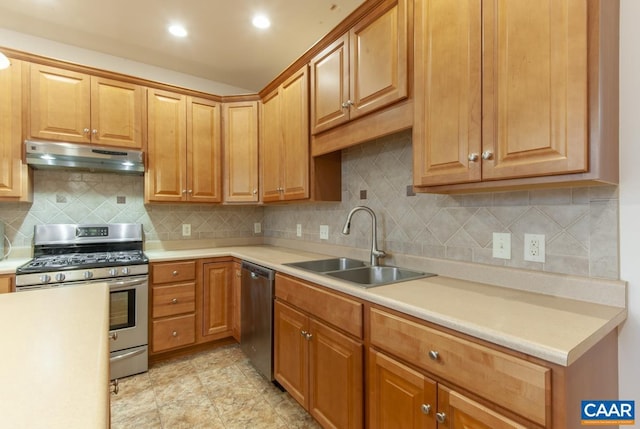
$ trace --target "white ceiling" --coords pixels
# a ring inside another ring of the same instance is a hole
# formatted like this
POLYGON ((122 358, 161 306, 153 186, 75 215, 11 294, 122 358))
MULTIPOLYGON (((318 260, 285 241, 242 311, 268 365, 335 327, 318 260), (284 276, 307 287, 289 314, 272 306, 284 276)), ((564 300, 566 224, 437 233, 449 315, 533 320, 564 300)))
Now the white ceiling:
POLYGON ((0 0, 0 28, 6 29, 188 74, 257 92, 267 84, 361 4, 365 0, 0 0), (273 23, 267 31, 254 28, 250 21, 256 12, 266 13, 273 23), (174 38, 165 30, 173 22, 183 23, 190 35, 183 39, 174 38))

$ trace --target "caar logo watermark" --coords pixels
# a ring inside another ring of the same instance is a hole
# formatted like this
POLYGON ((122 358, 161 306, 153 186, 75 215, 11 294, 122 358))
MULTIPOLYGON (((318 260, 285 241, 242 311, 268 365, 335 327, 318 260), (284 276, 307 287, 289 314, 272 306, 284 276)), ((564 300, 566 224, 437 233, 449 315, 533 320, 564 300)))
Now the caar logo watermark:
POLYGON ((591 401, 581 401, 581 425, 631 425, 635 424, 635 401, 629 400, 591 400, 591 401))

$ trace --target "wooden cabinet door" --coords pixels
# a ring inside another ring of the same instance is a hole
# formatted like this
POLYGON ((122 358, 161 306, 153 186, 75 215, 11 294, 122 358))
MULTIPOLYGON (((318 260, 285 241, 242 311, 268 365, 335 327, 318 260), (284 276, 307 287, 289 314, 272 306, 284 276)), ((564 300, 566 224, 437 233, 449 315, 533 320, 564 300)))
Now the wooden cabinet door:
POLYGON ((148 136, 147 171, 145 175, 145 195, 147 201, 168 201, 175 202, 184 200, 186 195, 186 105, 185 96, 178 94, 148 88, 148 136))
POLYGON ((258 149, 258 107, 255 101, 247 102, 234 102, 223 104, 223 141, 225 157, 225 202, 258 202, 258 159, 257 155, 258 149))
MULTIPOLYGON (((3 293, 8 293, 13 291, 13 281, 14 283, 13 277, 15 277, 11 275, 9 276, 0 276, 0 294, 3 293)), ((13 61, 12 59, 12 63, 13 65, 13 61)))
POLYGON ((438 388, 438 413, 444 416, 444 424, 439 425, 450 429, 525 429, 526 427, 472 400, 449 388, 439 385, 438 388))
POLYGON ((144 89, 138 85, 96 77, 91 77, 91 140, 94 144, 137 149, 141 149, 143 145, 143 119, 144 89))
POLYGON ((375 350, 370 348, 368 373, 369 389, 369 400, 368 404, 370 429, 436 429, 437 425, 435 414, 437 410, 437 383, 422 374, 375 350))
POLYGON ((4 70, 0 70, 0 200, 6 198, 13 200, 24 196, 23 188, 28 178, 27 166, 22 164, 22 71, 25 64, 12 58, 10 67, 4 70))
POLYGON ((281 150, 282 156, 282 200, 296 200, 309 198, 309 171, 310 167, 308 106, 309 100, 308 67, 304 66, 303 68, 284 82, 281 88, 281 106, 282 146, 281 150))
POLYGON ((239 343, 241 340, 241 270, 241 263, 235 261, 233 264, 232 283, 232 330, 233 336, 239 343))
POLYGON ((231 279, 232 265, 226 262, 203 263, 203 275, 202 322, 203 320, 202 333, 202 337, 217 337, 221 338, 229 336, 231 332, 231 307, 232 303, 231 288, 231 279))
POLYGON ((292 397, 307 410, 309 406, 309 381, 308 372, 309 348, 304 333, 309 331, 307 316, 276 299, 274 306, 274 377, 287 391, 292 397))
POLYGON ((479 181, 481 177, 481 91, 482 87, 481 62, 481 0, 434 0, 415 2, 415 93, 413 139, 414 159, 414 185, 419 186, 479 181))
POLYGON ((483 2, 484 53, 483 70, 483 150, 491 157, 483 162, 483 179, 512 178, 587 171, 588 164, 587 36, 587 2, 580 0, 553 1, 491 0, 483 2))
POLYGON ((399 100, 408 96, 408 38, 409 16, 407 12, 407 0, 386 0, 359 22, 350 30, 349 39, 350 47, 349 51, 350 57, 350 100, 354 103, 349 108, 350 119, 363 115, 399 100))
POLYGON ((35 64, 31 64, 30 111, 30 136, 41 139, 83 143, 90 143, 91 139, 90 128, 90 76, 70 71, 35 64))
POLYGON ((281 98, 279 89, 269 94, 262 101, 261 106, 260 129, 261 127, 260 140, 261 144, 260 151, 261 188, 262 198, 263 202, 279 201, 281 199, 282 177, 282 155, 283 147, 282 140, 284 131, 282 127, 282 112, 280 104, 281 98))
POLYGON ((209 100, 187 97, 187 139, 186 172, 187 200, 206 203, 222 201, 222 192, 221 181, 222 177, 221 142, 221 108, 219 104, 209 100))
POLYGON ((308 340, 309 350, 309 413, 320 422, 323 427, 350 428, 363 428, 364 397, 363 372, 363 345, 316 320, 311 318, 309 328, 310 336, 308 340))
POLYGON ((349 120, 349 105, 342 106, 349 100, 349 34, 346 33, 310 61, 311 73, 311 124, 312 134, 316 134, 343 123, 349 120))

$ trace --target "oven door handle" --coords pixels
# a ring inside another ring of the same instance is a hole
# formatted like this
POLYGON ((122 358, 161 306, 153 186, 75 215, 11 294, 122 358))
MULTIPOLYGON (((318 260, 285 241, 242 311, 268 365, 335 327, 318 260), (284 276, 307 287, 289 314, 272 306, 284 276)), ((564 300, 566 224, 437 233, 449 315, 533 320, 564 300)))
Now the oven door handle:
POLYGON ((113 357, 110 358, 110 363, 112 363, 128 358, 141 354, 145 352, 144 348, 136 350, 124 354, 113 357))
POLYGON ((130 287, 135 285, 142 284, 146 283, 148 281, 148 277, 145 276, 145 278, 140 278, 132 280, 117 281, 112 283, 109 283, 109 289, 112 290, 116 290, 130 287))

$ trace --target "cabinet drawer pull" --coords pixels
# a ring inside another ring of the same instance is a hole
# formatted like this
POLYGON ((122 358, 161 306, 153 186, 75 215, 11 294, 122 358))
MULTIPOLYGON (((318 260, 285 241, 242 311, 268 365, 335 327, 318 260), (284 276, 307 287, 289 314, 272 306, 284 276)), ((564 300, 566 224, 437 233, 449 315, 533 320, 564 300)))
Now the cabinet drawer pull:
POLYGON ((440 423, 444 423, 446 419, 446 414, 442 412, 438 412, 437 414, 436 412, 436 420, 440 423))
POLYGON ((422 404, 421 406, 421 410, 423 414, 427 415, 430 414, 431 406, 432 405, 426 404, 422 404))
POLYGON ((177 298, 173 298, 171 301, 171 304, 177 304, 178 302, 177 298))
POLYGON ((439 359, 439 354, 438 352, 434 350, 430 350, 428 354, 430 359, 436 361, 439 359))
POLYGON ((172 273, 172 277, 173 275, 174 277, 178 275, 178 271, 176 270, 175 269, 172 273))
POLYGON ((173 331, 172 334, 173 337, 177 337, 178 335, 177 331, 173 331))

